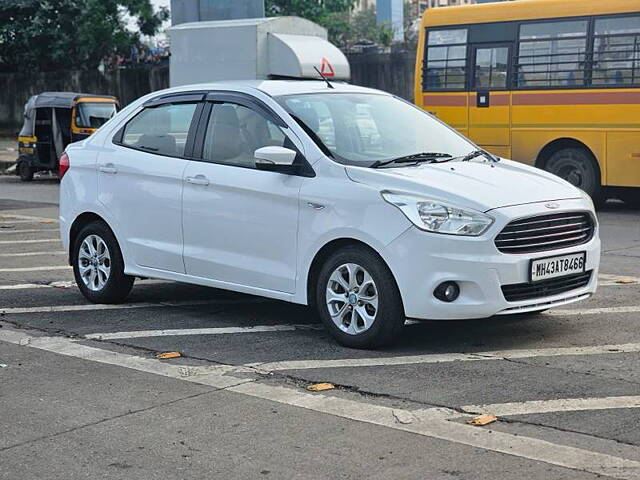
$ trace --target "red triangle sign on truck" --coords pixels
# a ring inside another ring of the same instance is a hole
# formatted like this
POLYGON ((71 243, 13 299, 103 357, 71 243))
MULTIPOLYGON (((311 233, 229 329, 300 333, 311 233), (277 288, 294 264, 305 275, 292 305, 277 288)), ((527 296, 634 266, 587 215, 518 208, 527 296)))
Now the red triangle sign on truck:
POLYGON ((334 69, 328 60, 324 57, 322 59, 320 71, 323 76, 327 77, 331 77, 335 76, 335 72, 334 69))

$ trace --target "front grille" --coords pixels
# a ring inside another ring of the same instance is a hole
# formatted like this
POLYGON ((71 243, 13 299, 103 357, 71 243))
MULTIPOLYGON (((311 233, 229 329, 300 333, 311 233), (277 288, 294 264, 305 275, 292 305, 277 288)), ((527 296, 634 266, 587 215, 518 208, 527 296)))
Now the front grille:
POLYGON ((539 252, 559 249, 584 244, 592 238, 595 227, 591 214, 584 212, 566 212, 562 213, 535 216, 513 221, 508 224, 495 239, 495 244, 500 252, 520 254, 539 252))
POLYGON ((507 285, 502 285, 502 291, 505 298, 508 302, 515 302, 553 296, 588 286, 593 271, 588 272, 541 281, 533 283, 526 283, 507 285))

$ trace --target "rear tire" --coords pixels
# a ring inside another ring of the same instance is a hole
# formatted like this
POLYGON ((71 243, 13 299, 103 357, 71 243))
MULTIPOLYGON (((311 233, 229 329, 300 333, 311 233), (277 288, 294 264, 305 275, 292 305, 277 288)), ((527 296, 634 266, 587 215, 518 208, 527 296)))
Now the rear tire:
POLYGON ((401 332, 406 319, 399 290, 390 270, 378 255, 363 247, 354 245, 338 250, 327 259, 320 270, 315 287, 315 305, 319 316, 330 334, 342 345, 353 348, 375 348, 391 343, 401 332))
POLYGON ((18 166, 18 174, 22 182, 27 182, 32 181, 35 173, 32 167, 26 161, 22 161, 18 166))
POLYGON ((124 263, 121 251, 116 239, 109 227, 104 222, 92 222, 84 227, 77 236, 72 253, 72 262, 75 279, 82 294, 91 302, 109 304, 123 302, 131 291, 135 278, 124 273, 124 263))
POLYGON ((564 148, 553 153, 546 162, 544 166, 545 170, 558 176, 584 191, 591 196, 595 203, 600 203, 602 200, 602 193, 600 172, 596 161, 593 157, 590 152, 583 148, 575 147, 577 148, 564 148))

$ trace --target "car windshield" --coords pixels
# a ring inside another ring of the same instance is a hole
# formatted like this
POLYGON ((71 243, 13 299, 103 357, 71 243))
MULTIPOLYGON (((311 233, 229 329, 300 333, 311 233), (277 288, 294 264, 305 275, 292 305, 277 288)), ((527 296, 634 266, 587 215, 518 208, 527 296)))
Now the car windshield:
MULTIPOLYGON (((306 131, 338 162, 351 165, 372 166, 387 161, 426 152, 438 155, 448 154, 452 157, 463 157, 478 148, 455 131, 413 105, 391 96, 378 94, 328 93, 281 96, 276 100, 304 126, 306 131)), ((399 166, 394 163, 389 166, 399 166)))
POLYGON ((116 112, 116 105, 113 103, 79 103, 77 106, 76 125, 80 128, 98 128, 111 118, 116 112))

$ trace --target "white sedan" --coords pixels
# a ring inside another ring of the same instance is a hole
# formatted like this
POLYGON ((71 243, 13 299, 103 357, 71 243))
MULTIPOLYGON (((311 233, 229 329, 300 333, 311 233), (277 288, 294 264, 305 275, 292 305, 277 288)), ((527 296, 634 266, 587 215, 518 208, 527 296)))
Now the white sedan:
POLYGON ((248 293, 308 305, 315 309, 331 334, 344 345, 369 349, 389 342, 400 332, 406 318, 446 320, 540 311, 588 298, 596 290, 600 251, 597 220, 591 200, 582 191, 544 171, 492 156, 425 112, 387 93, 345 84, 310 81, 250 81, 188 86, 152 93, 125 108, 87 140, 69 146, 61 161, 60 232, 81 291, 92 303, 124 302, 136 277, 161 278, 248 293))

